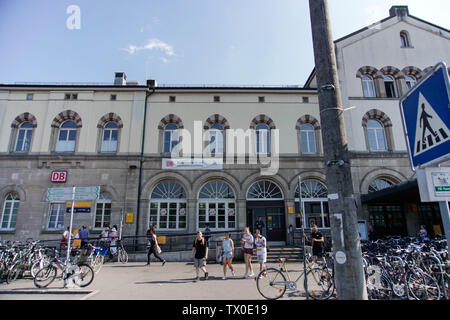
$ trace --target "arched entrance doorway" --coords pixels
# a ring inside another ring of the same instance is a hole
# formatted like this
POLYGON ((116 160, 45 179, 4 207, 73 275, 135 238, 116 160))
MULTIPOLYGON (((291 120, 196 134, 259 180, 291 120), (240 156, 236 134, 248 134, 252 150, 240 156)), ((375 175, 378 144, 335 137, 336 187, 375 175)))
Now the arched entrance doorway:
POLYGON ((253 234, 256 229, 256 223, 260 217, 263 223, 262 234, 271 242, 286 242, 286 236, 285 211, 284 196, 280 187, 271 181, 261 180, 251 185, 247 192, 246 198, 247 202, 247 224, 250 228, 253 234))

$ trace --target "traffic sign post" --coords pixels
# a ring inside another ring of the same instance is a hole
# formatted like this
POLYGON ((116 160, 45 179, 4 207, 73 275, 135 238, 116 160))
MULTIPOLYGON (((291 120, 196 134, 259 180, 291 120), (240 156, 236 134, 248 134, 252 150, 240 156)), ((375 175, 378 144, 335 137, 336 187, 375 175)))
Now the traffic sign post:
POLYGON ((422 202, 439 202, 442 219, 448 244, 450 244, 450 213, 448 203, 450 199, 450 168, 439 168, 439 164, 450 159, 450 81, 446 63, 442 62, 436 66, 400 100, 400 106, 408 151, 412 168, 416 172, 422 202))

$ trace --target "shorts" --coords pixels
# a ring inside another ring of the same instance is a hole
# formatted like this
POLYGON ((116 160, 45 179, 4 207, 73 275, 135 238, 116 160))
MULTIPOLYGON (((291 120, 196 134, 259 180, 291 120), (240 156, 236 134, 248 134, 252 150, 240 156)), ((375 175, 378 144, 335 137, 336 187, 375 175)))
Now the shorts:
POLYGON ((260 254, 262 255, 257 255, 258 261, 258 263, 266 263, 267 261, 267 254, 260 254))
POLYGON ((323 249, 321 248, 313 248, 313 256, 318 256, 316 257, 320 258, 324 257, 323 249))
POLYGON ((200 259, 194 258, 194 267, 198 268, 205 267, 206 265, 206 259, 204 258, 200 259))
POLYGON ((222 258, 231 259, 232 259, 232 253, 230 252, 225 252, 222 254, 222 258))
POLYGON ((244 248, 244 253, 246 254, 253 255, 253 249, 251 248, 244 248))

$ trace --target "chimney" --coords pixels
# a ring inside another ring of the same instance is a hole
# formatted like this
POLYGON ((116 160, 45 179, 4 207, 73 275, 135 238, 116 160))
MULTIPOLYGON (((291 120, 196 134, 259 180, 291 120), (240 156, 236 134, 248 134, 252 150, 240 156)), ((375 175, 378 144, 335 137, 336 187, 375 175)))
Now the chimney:
POLYGON ((127 83, 126 78, 127 80, 126 74, 123 72, 116 72, 115 75, 114 85, 126 85, 127 83))
POLYGON ((391 18, 392 17, 396 16, 400 18, 401 18, 409 15, 409 11, 408 6, 392 6, 389 12, 391 18))
POLYGON ((147 87, 152 88, 153 88, 157 87, 157 83, 156 80, 152 79, 148 79, 147 82, 147 87))

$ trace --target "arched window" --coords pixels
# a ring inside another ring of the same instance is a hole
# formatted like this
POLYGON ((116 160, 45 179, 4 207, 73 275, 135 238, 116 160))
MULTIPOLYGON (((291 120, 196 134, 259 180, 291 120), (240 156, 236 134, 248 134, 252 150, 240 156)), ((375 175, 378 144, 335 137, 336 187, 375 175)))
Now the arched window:
POLYGON ((186 218, 187 214, 187 203, 185 190, 179 183, 172 181, 163 181, 156 186, 153 190, 150 197, 149 216, 149 225, 156 225, 158 230, 183 230, 187 228, 186 218))
POLYGON ((60 126, 57 144, 56 145, 56 152, 73 152, 75 151, 75 147, 77 134, 77 126, 75 122, 73 121, 66 121, 60 126))
POLYGON ((313 125, 309 124, 303 124, 300 128, 300 130, 301 150, 302 154, 313 154, 317 153, 316 140, 316 133, 314 128, 313 125))
POLYGON ((364 75, 363 77, 362 75, 362 81, 363 93, 364 97, 370 97, 368 98, 376 97, 376 93, 375 88, 374 81, 372 77, 368 75, 364 75))
POLYGON ((112 198, 110 194, 106 193, 101 193, 99 199, 96 204, 96 208, 94 226, 95 229, 102 229, 108 226, 109 227, 111 223, 111 206, 112 198))
POLYGON ((115 122, 109 122, 107 123, 106 123, 103 129, 103 136, 102 141, 101 152, 117 152, 118 138, 119 127, 117 123, 115 122))
POLYGON ((210 151, 212 155, 219 154, 223 154, 224 152, 224 128, 221 124, 216 123, 209 129, 210 145, 209 143, 210 149, 210 151))
POLYGON ((301 214, 296 220, 296 227, 300 229, 304 222, 306 228, 310 228, 313 223, 319 228, 329 228, 330 224, 328 202, 328 192, 326 186, 316 180, 306 180, 301 182, 301 194, 299 189, 299 185, 297 185, 295 197, 297 212, 303 212, 303 222, 301 219, 301 214))
POLYGON ((32 135, 33 131, 33 124, 30 122, 24 122, 18 127, 17 137, 15 145, 15 152, 26 152, 30 151, 32 135))
POLYGON ((256 153, 259 154, 269 154, 270 152, 270 139, 271 141, 270 129, 268 125, 263 123, 256 125, 256 153))
POLYGON ((6 196, 4 200, 1 221, 0 230, 13 230, 15 229, 18 210, 19 209, 20 199, 18 195, 16 194, 11 193, 6 196))
POLYGON ((235 194, 229 185, 223 181, 217 180, 206 183, 200 190, 198 198, 198 228, 204 228, 207 223, 211 229, 215 230, 234 229, 236 226, 236 209, 235 194))
POLYGON ((283 194, 280 188, 274 183, 270 181, 265 180, 256 182, 248 189, 247 194, 247 200, 284 200, 283 194))
POLYGON ((389 188, 395 184, 387 179, 381 178, 373 181, 372 182, 369 186, 368 191, 368 193, 372 193, 389 188))
POLYGON ((372 120, 368 120, 367 125, 367 133, 369 146, 369 150, 372 151, 388 151, 385 130, 383 124, 376 120, 370 119, 372 120))
POLYGON ((178 129, 179 129, 178 125, 171 123, 167 124, 164 128, 163 137, 163 153, 171 153, 178 144, 179 142, 179 136, 178 129))
POLYGON ((408 33, 406 31, 402 31, 400 34, 401 46, 403 48, 407 48, 411 47, 411 45, 408 33))
POLYGON ((398 98, 398 92, 396 83, 395 79, 391 76, 389 75, 385 75, 384 78, 385 88, 386 90, 386 94, 388 98, 398 98))
POLYGON ((413 88, 416 84, 417 82, 416 78, 410 75, 409 75, 405 77, 406 85, 408 89, 409 90, 413 88))

